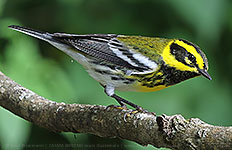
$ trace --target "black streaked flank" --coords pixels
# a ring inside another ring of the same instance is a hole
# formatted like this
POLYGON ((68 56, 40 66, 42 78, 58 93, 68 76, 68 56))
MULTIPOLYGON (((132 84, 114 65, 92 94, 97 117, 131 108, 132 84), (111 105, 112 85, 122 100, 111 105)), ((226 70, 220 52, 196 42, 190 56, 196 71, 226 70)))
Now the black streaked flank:
POLYGON ((125 84, 131 84, 133 82, 127 81, 122 82, 125 84))
POLYGON ((113 70, 116 70, 116 67, 113 65, 107 64, 103 64, 113 70))
POLYGON ((112 75, 111 80, 126 80, 126 78, 118 77, 113 76, 112 75))
POLYGON ((134 82, 136 80, 131 78, 127 78, 125 79, 131 82, 134 82))
POLYGON ((165 76, 161 70, 158 71, 154 74, 151 76, 147 77, 145 76, 138 81, 142 82, 142 86, 144 86, 152 88, 156 86, 163 85, 165 85, 164 80, 165 76), (158 75, 156 74, 160 73, 161 71, 162 75, 158 75), (155 82, 158 80, 160 80, 160 82, 155 82))
POLYGON ((93 70, 96 72, 101 74, 110 75, 114 75, 109 71, 96 69, 93 70))

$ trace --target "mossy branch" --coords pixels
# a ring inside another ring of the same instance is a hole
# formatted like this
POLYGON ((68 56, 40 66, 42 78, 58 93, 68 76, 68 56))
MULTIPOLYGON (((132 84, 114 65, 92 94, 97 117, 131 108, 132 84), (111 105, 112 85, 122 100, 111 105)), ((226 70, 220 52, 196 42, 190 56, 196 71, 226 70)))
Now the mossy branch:
POLYGON ((130 110, 121 110, 109 107, 97 105, 69 104, 55 102, 44 98, 25 88, 13 81, 2 73, 0 71, 0 106, 1 106, 15 114, 37 125, 52 131, 57 132, 89 133, 103 137, 114 137, 133 141, 145 146, 150 144, 156 147, 164 147, 174 149, 195 150, 200 149, 211 150, 215 149, 220 150, 232 149, 232 127, 223 127, 210 125, 198 119, 184 119, 181 115, 165 116, 167 115, 156 116, 151 113, 137 113, 124 117, 130 110))

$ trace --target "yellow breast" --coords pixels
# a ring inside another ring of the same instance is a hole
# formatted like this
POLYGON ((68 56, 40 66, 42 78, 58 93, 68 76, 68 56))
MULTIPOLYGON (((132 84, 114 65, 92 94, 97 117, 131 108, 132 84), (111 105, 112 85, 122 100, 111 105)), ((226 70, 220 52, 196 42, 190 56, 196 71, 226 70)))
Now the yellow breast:
POLYGON ((139 82, 135 85, 134 89, 135 88, 137 92, 151 92, 161 90, 168 87, 169 86, 164 85, 160 85, 152 87, 144 86, 139 82))

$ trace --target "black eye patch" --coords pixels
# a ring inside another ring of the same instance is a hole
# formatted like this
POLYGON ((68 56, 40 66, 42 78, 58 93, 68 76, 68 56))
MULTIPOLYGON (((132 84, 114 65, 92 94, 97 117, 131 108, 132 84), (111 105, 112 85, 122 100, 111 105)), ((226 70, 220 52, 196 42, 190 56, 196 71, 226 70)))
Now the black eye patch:
POLYGON ((185 55, 186 55, 186 50, 182 47, 177 44, 173 43, 172 45, 171 43, 170 50, 171 54, 174 55, 177 60, 183 62, 180 60, 183 60, 185 55))
POLYGON ((193 67, 193 66, 191 65, 196 63, 196 58, 190 53, 186 51, 186 49, 175 43, 172 43, 170 46, 170 53, 174 56, 176 60, 188 66, 193 67), (193 63, 188 64, 190 63, 187 63, 185 58, 186 58, 187 56, 188 60, 192 62, 193 63))

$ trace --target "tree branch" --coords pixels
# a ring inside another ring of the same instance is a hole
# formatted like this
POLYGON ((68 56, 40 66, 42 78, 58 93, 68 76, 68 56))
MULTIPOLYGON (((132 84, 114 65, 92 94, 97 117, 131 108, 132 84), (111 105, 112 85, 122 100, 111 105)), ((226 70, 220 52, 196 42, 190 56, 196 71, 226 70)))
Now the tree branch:
POLYGON ((59 103, 46 99, 23 87, 10 79, 0 72, 0 106, 25 119, 37 125, 52 131, 57 132, 89 133, 103 137, 115 137, 136 142, 144 146, 150 144, 156 147, 163 147, 175 149, 183 149, 188 150, 205 149, 209 150, 216 149, 226 150, 227 149, 232 149, 232 127, 222 127, 210 125, 205 123, 199 119, 193 119, 185 120, 181 115, 165 116, 167 115, 156 116, 150 113, 136 113, 129 116, 127 115, 131 110, 121 110, 109 107, 97 105, 69 104, 59 103))

